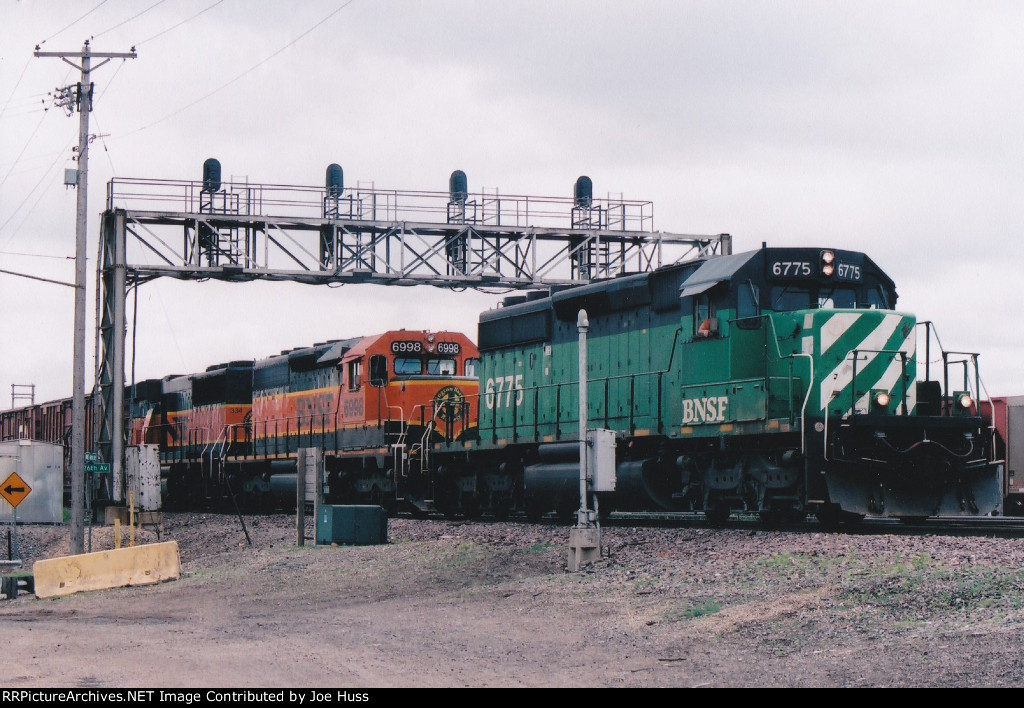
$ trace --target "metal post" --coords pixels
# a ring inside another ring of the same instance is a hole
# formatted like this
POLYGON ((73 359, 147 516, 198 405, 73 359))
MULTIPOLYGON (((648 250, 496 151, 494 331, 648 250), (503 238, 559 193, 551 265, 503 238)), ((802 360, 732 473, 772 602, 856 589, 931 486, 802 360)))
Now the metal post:
POLYGON ((301 448, 297 451, 296 468, 296 545, 303 546, 305 542, 305 501, 306 463, 306 450, 301 448))
POLYGON ((20 552, 18 545, 17 534, 18 521, 17 518, 17 505, 13 509, 13 542, 12 551, 9 551, 9 555, 11 559, 21 559, 20 552))
POLYGON ((579 490, 580 494, 580 506, 577 516, 577 525, 581 527, 588 526, 591 521, 588 510, 587 493, 587 423, 588 403, 587 390, 588 386, 586 369, 588 360, 587 351, 587 335, 589 328, 589 323, 586 311, 581 309, 578 314, 577 326, 579 334, 578 355, 579 387, 579 422, 580 456, 579 490))
POLYGON ((582 565, 600 559, 600 529, 596 521, 596 499, 593 510, 588 509, 588 481, 587 476, 588 464, 587 423, 588 400, 587 395, 587 335, 589 324, 586 311, 581 309, 578 314, 577 325, 579 332, 579 408, 580 470, 579 475, 580 507, 577 513, 577 524, 571 529, 568 556, 568 567, 570 571, 578 571, 582 565))

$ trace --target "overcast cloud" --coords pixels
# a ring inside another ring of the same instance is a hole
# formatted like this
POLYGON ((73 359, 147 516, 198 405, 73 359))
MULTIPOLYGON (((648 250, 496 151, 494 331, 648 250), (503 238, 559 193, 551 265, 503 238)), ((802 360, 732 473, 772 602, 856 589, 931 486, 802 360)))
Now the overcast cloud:
MULTIPOLYGON (((277 184, 321 185, 328 163, 342 164, 346 185, 372 181, 378 188, 444 191, 452 169, 465 170, 471 191, 568 197, 579 174, 592 177, 596 197, 610 193, 654 202, 655 229, 677 233, 731 233, 735 252, 770 245, 824 246, 865 251, 897 281, 900 309, 934 322, 947 349, 981 352, 983 382, 991 395, 1023 394, 1019 360, 1024 334, 1019 324, 1024 179, 1024 2, 893 2, 563 1, 523 2, 316 0, 270 2, 266 0, 0 0, 0 269, 72 282, 76 194, 62 185, 78 136, 78 119, 53 106, 46 93, 78 80, 78 71, 56 58, 33 58, 33 50, 78 52, 88 37, 95 51, 122 52, 137 46, 138 59, 113 61, 94 72, 97 96, 91 122, 89 193, 90 320, 100 212, 110 177, 200 179, 205 158, 219 158, 225 176, 277 184)), ((288 348, 397 327, 475 331, 477 314, 502 296, 431 288, 317 287, 276 283, 184 283, 164 279, 142 287, 128 373, 138 380, 200 370, 224 360, 263 357, 288 348)), ((71 395, 74 296, 69 288, 0 273, 0 408, 8 407, 11 384, 35 384, 37 402, 71 395)))

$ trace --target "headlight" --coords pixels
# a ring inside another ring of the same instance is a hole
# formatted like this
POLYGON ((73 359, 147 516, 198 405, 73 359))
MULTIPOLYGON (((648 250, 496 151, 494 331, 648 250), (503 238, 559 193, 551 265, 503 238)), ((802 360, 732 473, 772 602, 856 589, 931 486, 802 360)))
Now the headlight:
POLYGON ((828 250, 820 252, 820 270, 822 275, 826 277, 831 277, 835 270, 835 256, 833 251, 828 250))
POLYGON ((973 405, 973 400, 970 394, 966 393, 962 393, 957 396, 957 404, 961 409, 965 410, 969 410, 973 405))
POLYGON ((871 406, 872 412, 880 414, 889 414, 889 405, 891 401, 891 394, 886 390, 872 390, 870 396, 871 406))

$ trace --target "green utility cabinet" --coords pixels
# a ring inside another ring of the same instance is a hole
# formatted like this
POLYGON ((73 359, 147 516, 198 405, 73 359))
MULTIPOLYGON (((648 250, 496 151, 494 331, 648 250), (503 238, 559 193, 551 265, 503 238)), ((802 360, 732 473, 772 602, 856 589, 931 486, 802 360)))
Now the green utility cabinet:
POLYGON ((316 524, 316 544, 321 545, 371 545, 387 543, 388 517, 384 507, 373 505, 320 505, 316 524))

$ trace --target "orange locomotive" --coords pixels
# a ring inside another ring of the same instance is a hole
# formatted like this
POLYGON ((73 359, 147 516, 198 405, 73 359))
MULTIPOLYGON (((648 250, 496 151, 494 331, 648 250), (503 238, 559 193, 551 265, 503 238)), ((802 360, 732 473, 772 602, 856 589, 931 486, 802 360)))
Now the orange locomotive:
POLYGON ((238 361, 210 367, 203 373, 140 383, 130 404, 130 439, 159 444, 168 506, 188 506, 233 497, 247 509, 267 509, 280 502, 294 502, 296 460, 301 447, 322 449, 326 474, 325 500, 331 503, 374 503, 394 512, 403 502, 410 511, 430 509, 431 491, 425 456, 433 443, 460 440, 475 433, 479 387, 476 375, 479 353, 472 341, 460 333, 399 330, 373 336, 327 342, 254 361, 238 361))

